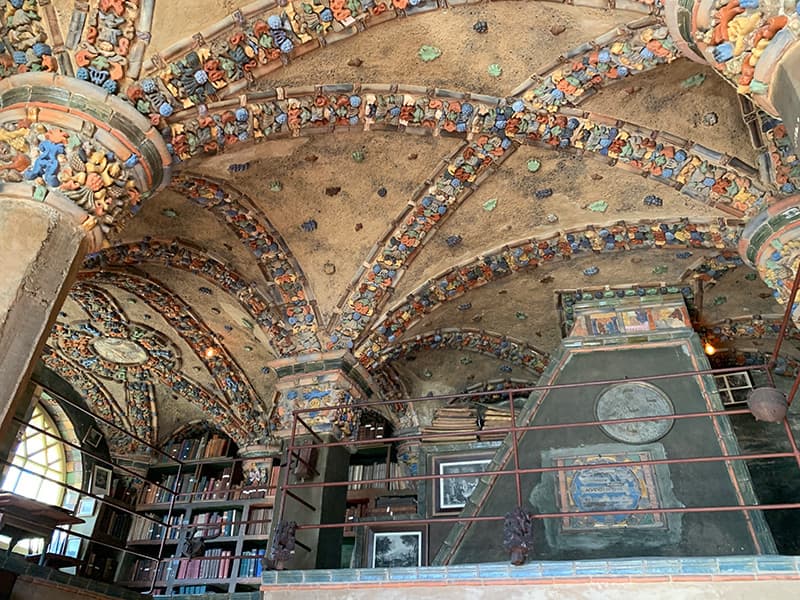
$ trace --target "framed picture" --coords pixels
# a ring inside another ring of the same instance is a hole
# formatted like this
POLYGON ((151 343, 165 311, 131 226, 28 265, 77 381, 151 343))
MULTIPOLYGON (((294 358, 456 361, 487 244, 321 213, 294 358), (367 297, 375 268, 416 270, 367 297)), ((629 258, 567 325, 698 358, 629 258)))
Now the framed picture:
POLYGON ((408 567, 422 566, 423 556, 423 535, 421 530, 408 530, 404 531, 372 531, 370 543, 369 568, 408 567))
POLYGON ((92 447, 93 448, 97 448, 99 445, 103 437, 100 431, 93 427, 90 427, 83 439, 83 443, 92 447))
POLYGON ((95 465, 93 469, 93 473, 90 492, 91 491, 92 494, 100 496, 109 494, 111 489, 112 472, 110 469, 97 465, 95 465))
POLYGON ((90 517, 94 516, 96 507, 96 499, 92 497, 88 496, 83 496, 78 504, 75 516, 80 517, 90 517))
POLYGON ((436 455, 432 456, 431 472, 442 477, 433 481, 433 514, 439 514, 458 511, 464 508, 468 499, 477 486, 480 478, 480 474, 486 471, 494 452, 478 454, 466 454, 436 455), (474 477, 463 476, 471 473, 479 474, 474 477))
POLYGON ((64 494, 64 498, 62 502, 62 507, 66 509, 71 511, 75 509, 78 503, 79 497, 78 491, 70 490, 66 490, 64 494))
POLYGON ((81 538, 74 536, 70 536, 67 541, 64 553, 66 556, 76 558, 80 555, 81 542, 81 538))

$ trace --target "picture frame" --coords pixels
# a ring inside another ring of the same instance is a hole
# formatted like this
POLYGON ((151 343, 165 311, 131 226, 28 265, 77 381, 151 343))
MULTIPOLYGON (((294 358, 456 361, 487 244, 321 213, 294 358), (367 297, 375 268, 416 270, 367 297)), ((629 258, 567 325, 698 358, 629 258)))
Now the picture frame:
POLYGON ((370 535, 367 567, 371 568, 414 567, 423 566, 425 553, 424 544, 425 540, 422 529, 394 529, 390 530, 371 530, 370 535))
POLYGON ((83 438, 82 443, 96 449, 99 445, 103 438, 102 433, 94 427, 90 427, 83 438))
POLYGON ((96 464, 93 469, 90 492, 97 496, 102 496, 110 494, 112 478, 113 473, 111 469, 106 468, 96 464))
POLYGON ((451 516, 464 508, 467 500, 479 483, 481 475, 485 473, 495 454, 495 443, 480 452, 459 452, 433 453, 428 456, 428 473, 442 477, 432 480, 428 487, 430 514, 434 516, 451 516), (475 473, 475 477, 447 477, 447 475, 464 475, 468 473, 475 473))
POLYGON ((74 558, 78 558, 80 554, 82 540, 78 537, 74 536, 70 536, 67 541, 65 546, 64 555, 70 557, 74 558))
POLYGON ((80 500, 78 504, 75 512, 75 516, 80 517, 93 517, 95 513, 97 500, 90 496, 83 496, 80 500))

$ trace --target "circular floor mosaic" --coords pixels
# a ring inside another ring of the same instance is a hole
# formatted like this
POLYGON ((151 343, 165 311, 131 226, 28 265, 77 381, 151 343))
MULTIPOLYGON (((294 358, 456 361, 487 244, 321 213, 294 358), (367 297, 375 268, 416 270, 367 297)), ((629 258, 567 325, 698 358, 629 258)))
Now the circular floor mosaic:
MULTIPOLYGON (((668 396, 658 388, 650 384, 639 382, 625 382, 611 387, 602 392, 596 402, 595 410, 598 421, 605 421, 642 417, 675 415, 674 407, 668 396)), ((662 419, 658 420, 624 423, 600 424, 601 428, 607 435, 616 440, 633 444, 641 444, 653 442, 664 436, 672 426, 673 419, 662 419)))

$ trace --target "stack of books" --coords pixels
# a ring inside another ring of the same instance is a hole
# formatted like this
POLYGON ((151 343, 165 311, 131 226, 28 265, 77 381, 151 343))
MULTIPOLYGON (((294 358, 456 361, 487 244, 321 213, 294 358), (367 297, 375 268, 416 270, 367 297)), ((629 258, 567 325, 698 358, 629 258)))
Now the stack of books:
POLYGON ((504 438, 508 433, 504 431, 500 432, 491 431, 494 429, 507 429, 513 425, 510 409, 503 408, 487 405, 482 405, 481 414, 481 421, 482 425, 481 432, 479 436, 481 440, 491 440, 504 438))
POLYGON ((431 426, 422 428, 422 443, 441 443, 461 441, 473 441, 477 440, 478 422, 476 409, 471 407, 444 407, 437 410, 432 421, 431 426))

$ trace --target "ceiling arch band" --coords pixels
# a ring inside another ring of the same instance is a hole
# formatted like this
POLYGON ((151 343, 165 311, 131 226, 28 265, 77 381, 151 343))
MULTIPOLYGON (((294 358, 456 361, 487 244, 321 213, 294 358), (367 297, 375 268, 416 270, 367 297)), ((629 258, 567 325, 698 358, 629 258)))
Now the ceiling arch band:
POLYGON ((291 355, 301 352, 312 352, 321 350, 317 332, 320 316, 305 276, 283 239, 264 214, 254 206, 248 197, 231 186, 202 177, 181 174, 173 178, 170 188, 210 211, 233 232, 246 248, 252 253, 267 281, 274 282, 277 295, 273 301, 281 307, 282 319, 273 323, 279 330, 273 338, 282 355, 291 355))
POLYGON ((511 274, 559 259, 630 250, 702 248, 735 249, 742 226, 738 219, 719 219, 695 222, 680 220, 663 222, 629 223, 622 221, 604 226, 590 226, 585 229, 559 233, 548 238, 524 240, 509 244, 496 252, 489 252, 465 264, 453 268, 430 280, 388 311, 364 340, 358 344, 355 352, 364 366, 369 365, 391 344, 399 340, 408 328, 427 314, 444 303, 459 297, 471 290, 511 274))
POLYGON ((139 297, 160 314, 189 346, 208 371, 226 398, 224 402, 184 376, 178 371, 170 369, 159 370, 165 384, 175 392, 201 407, 218 426, 241 444, 251 439, 257 439, 264 434, 264 424, 265 420, 259 399, 243 372, 209 329, 191 311, 184 301, 151 278, 146 278, 127 273, 105 271, 79 274, 79 282, 110 285, 139 297))
POLYGON ((244 310, 264 332, 272 345, 272 351, 275 356, 281 356, 280 349, 285 347, 284 342, 289 336, 282 324, 281 315, 276 313, 273 301, 267 298, 253 285, 249 283, 238 273, 190 242, 176 239, 166 240, 147 238, 142 240, 114 246, 88 256, 83 264, 84 270, 101 270, 105 268, 124 267, 128 265, 157 264, 191 273, 215 285, 238 301, 244 310))

